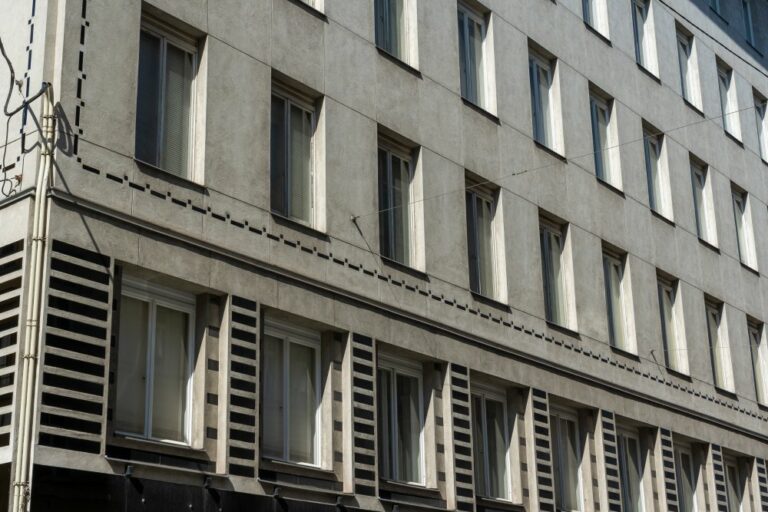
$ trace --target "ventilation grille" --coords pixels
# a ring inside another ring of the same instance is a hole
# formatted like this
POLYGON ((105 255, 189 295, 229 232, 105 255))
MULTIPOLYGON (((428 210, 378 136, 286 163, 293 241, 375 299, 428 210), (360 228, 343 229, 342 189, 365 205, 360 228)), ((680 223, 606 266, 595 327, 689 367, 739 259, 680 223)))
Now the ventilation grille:
POLYGON ((456 506, 459 511, 471 512, 474 508, 473 456, 472 451, 470 393, 467 368, 456 364, 450 364, 451 390, 451 403, 456 480, 456 506))
POLYGON ((759 495, 761 503, 761 508, 759 509, 763 512, 768 512, 768 471, 766 467, 766 461, 763 459, 757 458, 755 463, 756 467, 758 485, 759 495))
POLYGON ((258 351, 258 308, 256 302, 232 295, 230 307, 230 347, 229 362, 230 366, 229 393, 229 414, 228 459, 229 473, 236 476, 255 477, 257 443, 256 424, 257 413, 258 351))
POLYGON ((660 432, 661 450, 663 470, 663 476, 667 508, 668 512, 679 512, 676 478, 675 463, 672 434, 670 430, 662 428, 658 431, 660 432))
POLYGON ((617 442, 617 435, 616 430, 615 417, 612 412, 603 410, 601 413, 601 426, 603 441, 603 445, 605 464, 605 471, 608 507, 609 512, 622 512, 617 442))
POLYGON ((40 415, 39 444, 92 453, 100 453, 104 428, 104 415, 106 378, 105 374, 111 325, 112 263, 109 257, 54 240, 52 247, 45 327, 45 345, 43 357, 42 400, 40 415))
POLYGON ((711 448, 712 466, 714 478, 716 503, 718 512, 728 512, 728 504, 726 487, 725 472, 721 447, 712 443, 711 448))
POLYGON ((554 487, 552 468, 552 457, 549 418, 548 396, 546 392, 538 389, 532 389, 533 423, 535 457, 536 465, 535 471, 539 506, 539 510, 543 512, 555 512, 554 487))
POLYGON ((355 493, 372 496, 376 494, 375 411, 374 388, 375 371, 374 356, 374 343, 371 338, 354 333, 352 337, 353 415, 353 440, 355 493))
POLYGON ((18 341, 23 268, 23 241, 18 241, 0 248, 0 447, 9 446, 10 442, 12 423, 12 413, 14 406, 14 395, 18 356, 18 341))

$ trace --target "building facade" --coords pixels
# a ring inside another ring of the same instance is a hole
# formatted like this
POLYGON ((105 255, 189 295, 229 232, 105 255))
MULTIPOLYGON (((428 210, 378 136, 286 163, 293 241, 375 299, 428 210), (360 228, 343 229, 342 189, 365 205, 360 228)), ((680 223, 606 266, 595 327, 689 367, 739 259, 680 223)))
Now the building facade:
POLYGON ((10 509, 39 511, 238 510, 752 512, 768 512, 768 146, 768 2, 762 0, 302 0, 3 0, 0 35, 15 75, 5 117, 0 218, 0 501, 10 509))

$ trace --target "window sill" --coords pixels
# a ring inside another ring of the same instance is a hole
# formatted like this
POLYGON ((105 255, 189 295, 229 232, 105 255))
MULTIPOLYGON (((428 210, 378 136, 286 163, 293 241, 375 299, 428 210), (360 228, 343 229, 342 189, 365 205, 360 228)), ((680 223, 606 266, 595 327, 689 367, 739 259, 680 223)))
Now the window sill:
POLYGON ((391 53, 381 47, 377 46, 376 48, 379 54, 380 55, 394 64, 413 75, 417 78, 422 79, 422 75, 420 71, 391 53))
POLYGON ((464 105, 482 115, 496 124, 501 125, 500 119, 494 114, 482 107, 467 99, 462 96, 462 100, 464 105))
POLYGON ((275 211, 271 211, 271 215, 272 219, 276 224, 296 230, 325 242, 331 241, 330 240, 329 236, 325 233, 314 228, 300 221, 283 215, 275 211))
POLYGON ((562 334, 564 334, 576 339, 580 340, 580 334, 576 331, 573 330, 568 327, 562 326, 558 324, 548 320, 547 319, 546 323, 549 328, 562 334))
POLYGON ((719 394, 727 397, 734 400, 738 400, 738 396, 735 390, 731 390, 723 388, 717 385, 714 386, 716 392, 719 394))
POLYGON ((426 282, 430 282, 429 275, 425 272, 415 268, 382 255, 381 258, 383 264, 394 269, 426 282))
POLYGON ((676 227, 675 221, 669 218, 668 218, 654 209, 650 209, 651 212, 654 217, 660 220, 661 220, 672 227, 676 227))
MULTIPOLYGON (((223 478, 227 478, 230 475, 202 470, 191 469, 170 465, 147 462, 136 460, 126 459, 105 455, 104 458, 107 462, 111 464, 113 463, 124 464, 126 469, 130 466, 147 467, 145 468, 161 469, 164 471, 177 472, 223 478)), ((126 471, 126 476, 129 476, 126 471)))
POLYGON ((472 291, 471 290, 471 294, 474 300, 488 306, 507 312, 511 311, 508 305, 497 300, 479 293, 472 291))
POLYGON ((743 262, 741 262, 741 267, 759 277, 760 275, 759 270, 743 262))
POLYGON ((207 452, 201 448, 195 448, 191 445, 179 442, 165 442, 157 440, 138 437, 127 434, 117 433, 113 433, 113 440, 117 442, 117 446, 128 448, 147 449, 155 448, 160 449, 172 454, 188 454, 207 455, 207 452))
POLYGON ((595 35, 599 39, 604 43, 610 47, 612 47, 612 42, 603 34, 599 30, 588 23, 584 20, 584 24, 588 31, 595 35))
POLYGON ((698 107, 685 98, 683 98, 684 104, 687 106, 702 118, 706 118, 706 116, 702 110, 698 107))
POLYGON ((446 502, 442 499, 439 489, 426 487, 421 485, 381 479, 379 481, 379 499, 393 504, 401 505, 406 508, 417 508, 431 510, 445 510, 446 506, 446 502))
POLYGON ((625 349, 612 345, 610 345, 611 351, 615 354, 626 358, 636 362, 640 362, 641 360, 640 356, 636 353, 630 352, 625 349))
POLYGON ((310 466, 279 460, 262 457, 257 479, 261 483, 273 486, 275 490, 279 488, 284 488, 300 490, 337 496, 350 494, 343 491, 342 484, 338 479, 334 471, 318 467, 310 466), (285 475, 285 478, 280 478, 280 475, 285 475))
POLYGON ((728 138, 735 143, 740 147, 743 149, 744 147, 743 142, 730 132, 729 131, 724 129, 724 132, 727 137, 728 138))
POLYGON ((172 184, 191 189, 196 192, 208 195, 208 190, 206 186, 187 178, 176 175, 157 166, 135 158, 134 161, 138 167, 139 170, 155 178, 170 182, 172 184))
POLYGON ((607 189, 625 199, 625 194, 622 190, 608 182, 596 176, 596 179, 599 184, 607 189))
POLYGON ((553 149, 538 141, 533 139, 536 147, 542 150, 552 156, 565 163, 567 163, 567 158, 553 149))
POLYGON ((662 84, 661 80, 658 76, 641 64, 640 63, 636 63, 640 71, 647 76, 660 85, 662 84))
POLYGON ((328 23, 328 19, 326 15, 321 11, 301 0, 287 0, 291 3, 301 8, 310 14, 324 22, 328 23))
POLYGON ((479 510, 483 512, 505 511, 506 512, 525 512, 525 508, 523 505, 514 503, 500 498, 485 497, 476 495, 475 500, 479 510))
POLYGON ((688 374, 683 373, 668 366, 666 368, 669 375, 673 376, 680 379, 684 380, 688 382, 693 382, 693 378, 688 374))
POLYGON ((700 237, 698 239, 700 243, 701 244, 711 250, 718 254, 720 254, 720 252, 719 248, 715 245, 700 237))
POLYGON ((170 446, 156 442, 130 438, 114 437, 107 443, 104 457, 108 460, 125 462, 131 464, 167 468, 186 472, 202 474, 215 474, 215 462, 211 461, 206 451, 189 447, 170 446))

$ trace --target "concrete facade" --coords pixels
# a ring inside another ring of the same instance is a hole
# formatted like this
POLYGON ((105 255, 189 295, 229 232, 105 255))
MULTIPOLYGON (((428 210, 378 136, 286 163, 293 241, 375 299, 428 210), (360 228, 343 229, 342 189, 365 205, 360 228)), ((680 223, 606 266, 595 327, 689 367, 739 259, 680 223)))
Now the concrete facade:
MULTIPOLYGON (((554 510, 549 412, 562 407, 577 414, 581 433, 581 511, 617 511, 616 430, 632 427, 643 444, 645 512, 678 510, 671 446, 689 446, 698 464, 697 510, 723 510, 723 460, 735 460, 745 473, 742 511, 768 511, 768 404, 758 404, 747 320, 768 322, 768 163, 760 156, 752 90, 768 97, 768 2, 752 0, 758 53, 744 42, 741 6, 725 0, 718 15, 702 0, 650 0, 649 28, 654 38, 651 73, 636 65, 630 1, 605 0, 607 29, 601 37, 584 24, 580 0, 485 0, 488 55, 493 56, 492 112, 471 105, 461 97, 455 1, 416 0, 418 70, 375 48, 373 0, 325 0, 315 8, 296 0, 99 0, 4 1, 0 35, 28 95, 50 81, 55 100, 57 132, 46 244, 44 303, 34 422, 31 510, 67 510, 170 509, 237 510, 272 502, 289 509, 444 510, 554 510), (171 446, 124 438, 113 432, 116 307, 124 275, 146 278, 197 296, 191 446, 171 446), (139 39, 143 16, 161 20, 200 41, 194 100, 192 179, 182 179, 134 160, 139 39), (264 323, 273 319, 305 327, 321 335, 321 467, 305 467, 264 458, 260 453, 261 393, 259 357, 264 323), (321 220, 311 228, 273 214, 270 205, 270 101, 274 82, 288 83, 316 99, 315 171, 321 220), (359 368, 374 368, 381 355, 398 356, 421 365, 424 397, 423 444, 425 486, 402 485, 378 477, 376 379, 359 368), (395 135, 415 147, 417 194, 413 209, 421 264, 413 270, 380 258, 376 152, 382 132, 395 135), (510 500, 482 499, 463 463, 472 450, 468 397, 475 385, 502 391, 508 408, 510 500), (470 292, 464 195, 467 172, 498 187, 496 249, 504 271, 503 290, 490 299, 470 292), (546 322, 539 234, 542 213, 567 224, 566 258, 571 308, 568 330, 546 322), (533 142, 528 57, 531 46, 554 56, 559 144, 555 153, 533 142), (609 340, 602 259, 603 243, 626 253, 627 303, 636 354, 616 349, 609 340), (595 87, 612 97, 621 190, 595 180, 588 92, 595 87), (657 292, 657 272, 677 278, 687 350, 688 376, 666 369, 657 292), (643 150, 643 122, 664 133, 663 157, 669 177, 672 219, 662 218, 650 210, 643 150), (734 375, 733 391, 714 386, 704 298, 722 300, 734 375), (717 233, 716 247, 698 240, 690 177, 690 154, 708 165, 717 233), (682 100, 676 45, 676 23, 693 35, 701 103, 693 107, 682 100), (731 201, 732 184, 748 192, 757 268, 741 264, 731 201), (724 133, 716 69, 717 58, 733 69, 740 141, 724 133), (87 475, 97 472, 91 501, 87 475)), ((11 121, 5 165, 13 192, 1 203, 0 260, 1 301, 13 301, 2 311, 4 369, 0 461, 11 472, 18 422, 18 368, 24 329, 31 222, 39 140, 32 115, 11 121)))

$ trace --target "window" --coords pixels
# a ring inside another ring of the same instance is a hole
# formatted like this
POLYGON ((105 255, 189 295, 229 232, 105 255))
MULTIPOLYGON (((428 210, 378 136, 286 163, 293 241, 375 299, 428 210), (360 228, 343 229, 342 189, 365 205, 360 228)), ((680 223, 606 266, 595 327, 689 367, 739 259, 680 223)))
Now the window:
POLYGON ((577 415, 571 412, 553 408, 550 421, 555 488, 556 510, 564 512, 576 512, 581 510, 581 445, 577 415))
POLYGON ((603 249, 603 262, 604 284, 607 311, 609 338, 611 345, 620 349, 628 351, 634 351, 628 338, 626 317, 625 312, 626 307, 625 303, 624 262, 624 257, 613 252, 603 249))
POLYGON ((650 128, 644 128, 644 144, 645 164, 650 208, 655 212, 667 218, 672 219, 671 199, 668 187, 668 179, 666 168, 663 164, 662 159, 662 155, 663 135, 657 134, 657 130, 650 128))
POLYGON ((562 326, 567 326, 567 319, 568 315, 567 308, 565 274, 563 262, 563 254, 565 246, 564 228, 546 219, 540 219, 540 236, 546 321, 562 326))
POLYGON ((755 114, 758 138, 759 151, 760 155, 764 161, 768 162, 768 117, 766 113, 768 110, 768 100, 764 97, 755 92, 754 96, 755 114))
POLYGON ((613 132, 611 123, 612 113, 612 101, 608 101, 594 93, 590 93, 590 107, 593 145, 596 177, 618 188, 621 186, 621 178, 618 166, 618 159, 612 158, 615 154, 611 149, 617 145, 613 132))
POLYGON ((420 366, 408 364, 404 361, 391 361, 380 356, 381 363, 378 370, 377 384, 378 420, 378 446, 381 478, 408 483, 422 485, 424 481, 423 440, 422 436, 424 421, 422 390, 422 374, 420 366))
POLYGON ((709 0, 709 4, 710 8, 714 10, 717 14, 721 14, 720 1, 721 0, 709 0))
POLYGON ((197 62, 196 42, 174 31, 164 29, 156 23, 145 20, 142 24, 140 38, 135 151, 136 159, 160 168, 172 174, 186 178, 191 176, 191 164, 194 145, 191 141, 194 86, 197 62))
POLYGON ((416 45, 416 0, 375 0, 374 6, 375 14, 375 28, 376 44, 380 49, 415 68, 418 59, 416 45))
POLYGON ((535 140, 545 146, 552 148, 554 144, 552 101, 553 71, 553 62, 535 54, 530 54, 529 59, 529 66, 533 123, 533 135, 535 140))
POLYGON ((679 512, 697 512, 696 493, 698 482, 698 471, 694 464, 694 461, 690 451, 687 447, 680 447, 675 450, 675 475, 676 477, 679 512))
POLYGON ((732 184, 732 201, 734 216, 736 233, 739 255, 741 262, 751 268, 756 269, 757 265, 754 238, 751 219, 751 215, 749 211, 749 200, 747 192, 737 188, 732 184))
POLYGON ((728 512, 742 512, 743 497, 745 481, 737 461, 731 459, 726 461, 725 465, 726 475, 726 488, 728 507, 728 512))
POLYGON ((704 164, 691 158, 691 175, 693 196, 694 210, 698 237, 703 240, 714 246, 717 246, 717 236, 711 184, 709 177, 708 167, 704 164))
POLYGON ((679 282, 659 275, 657 281, 658 296, 660 313, 662 337, 667 367, 680 373, 688 374, 689 369, 688 362, 687 345, 683 325, 683 318, 682 305, 678 297, 679 282))
POLYGON ((466 205, 468 253, 470 288, 474 292, 490 298, 500 297, 503 291, 497 288, 496 283, 502 280, 496 276, 498 258, 496 254, 496 237, 494 233, 494 219, 497 207, 494 197, 499 193, 490 190, 471 180, 467 180, 466 205))
POLYGON ((458 31, 461 92, 463 97, 469 101, 479 106, 485 106, 488 102, 486 87, 487 86, 485 41, 487 28, 484 16, 460 2, 458 6, 458 31))
POLYGON ((391 150, 385 147, 380 147, 378 151, 379 182, 380 238, 380 247, 381 255, 397 262, 407 265, 411 264, 411 201, 410 197, 412 174, 411 158, 403 151, 391 150))
POLYGON ((182 444, 191 444, 191 400, 193 373, 195 297, 141 281, 135 281, 125 278, 123 282, 119 313, 118 352, 114 428, 115 432, 128 436, 182 444))
POLYGON ((511 495, 508 457, 509 441, 507 422, 506 402, 503 395, 491 393, 482 390, 478 393, 473 393, 472 402, 472 419, 473 445, 475 461, 476 487, 479 496, 509 500, 511 495))
POLYGON ((313 182, 314 178, 313 138, 315 129, 314 108, 310 102, 292 98, 281 92, 273 92, 271 118, 271 207, 274 212, 308 224, 314 224, 313 182))
POLYGON ((650 8, 650 0, 631 0, 632 4, 632 17, 636 62, 645 68, 649 68, 649 47, 650 29, 648 21, 648 17, 650 8))
POLYGON ((768 404, 768 343, 766 340, 765 328, 764 324, 755 322, 749 322, 748 326, 750 347, 753 367, 757 401, 763 404, 768 404))
POLYGON ((738 131, 738 108, 736 98, 736 91, 733 82, 733 71, 722 63, 718 61, 717 68, 718 74, 719 92, 723 126, 725 131, 738 139, 740 135, 738 131))
POLYGON ((708 334, 715 386, 728 391, 734 391, 732 363, 726 324, 723 318, 723 311, 724 305, 707 299, 706 304, 706 312, 707 330, 708 334))
POLYGON ((677 33, 677 46, 679 70, 681 85, 681 93, 684 99, 695 106, 699 104, 698 98, 697 67, 693 55, 693 36, 683 32, 678 28, 677 33))
POLYGON ((639 438, 637 432, 624 430, 618 434, 619 465, 622 511, 627 512, 644 512, 643 485, 644 462, 639 438))
POLYGON ((268 321, 265 325, 263 340, 262 387, 262 452, 264 456, 277 459, 316 466, 320 465, 319 449, 321 420, 320 395, 320 338, 318 333, 296 327, 273 323, 268 321))
POLYGON ((754 47, 755 45, 755 34, 753 22, 752 8, 752 4, 751 0, 742 0, 742 7, 744 19, 745 34, 747 42, 754 47))
POLYGON ((607 36, 608 31, 606 22, 607 14, 604 10, 606 6, 605 5, 604 0, 582 0, 582 7, 583 19, 586 24, 602 34, 607 36))

